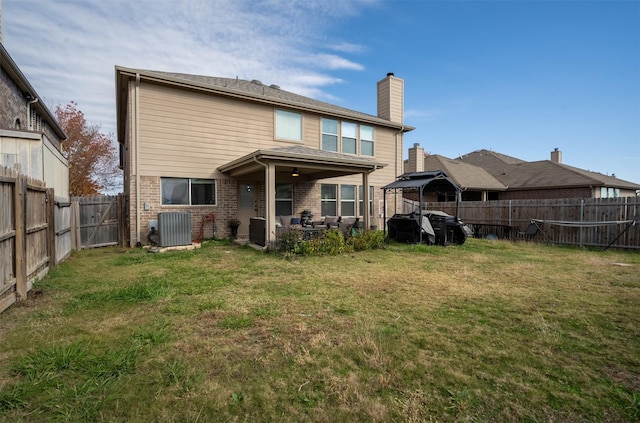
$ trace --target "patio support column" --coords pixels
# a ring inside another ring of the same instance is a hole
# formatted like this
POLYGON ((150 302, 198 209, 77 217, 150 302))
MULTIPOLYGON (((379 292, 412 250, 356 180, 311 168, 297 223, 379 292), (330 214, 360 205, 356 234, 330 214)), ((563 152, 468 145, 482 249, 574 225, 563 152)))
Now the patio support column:
POLYGON ((266 233, 265 235, 266 245, 270 245, 270 242, 275 240, 276 227, 275 222, 276 213, 275 200, 276 182, 275 165, 272 163, 266 163, 265 174, 265 189, 266 205, 265 227, 266 233))
POLYGON ((363 177, 363 227, 366 229, 370 229, 370 218, 369 197, 369 184, 368 179, 369 173, 364 171, 362 175, 363 177))

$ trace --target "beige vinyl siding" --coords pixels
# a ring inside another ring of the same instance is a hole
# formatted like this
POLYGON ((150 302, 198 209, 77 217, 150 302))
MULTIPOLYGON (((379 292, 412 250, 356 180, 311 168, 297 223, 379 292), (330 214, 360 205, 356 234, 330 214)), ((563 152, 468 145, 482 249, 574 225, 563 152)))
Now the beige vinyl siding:
POLYGON ((377 101, 378 112, 378 116, 384 119, 387 119, 393 122, 403 122, 404 88, 402 79, 390 78, 380 81, 378 84, 378 93, 379 93, 377 101))
POLYGON ((141 175, 148 175, 206 177, 223 177, 215 171, 219 166, 260 148, 271 147, 275 142, 273 136, 273 108, 207 95, 147 84, 143 84, 140 96, 140 171, 141 175))
POLYGON ((184 176, 210 178, 224 178, 225 176, 216 171, 217 167, 250 153, 256 150, 298 144, 313 148, 320 148, 320 115, 303 113, 303 142, 274 140, 275 110, 272 106, 261 105, 199 93, 185 91, 147 83, 143 83, 140 90, 140 175, 145 176, 184 176))
POLYGON ((392 78, 390 81, 392 94, 390 104, 390 120, 396 122, 404 122, 403 110, 404 100, 403 83, 401 80, 392 78))

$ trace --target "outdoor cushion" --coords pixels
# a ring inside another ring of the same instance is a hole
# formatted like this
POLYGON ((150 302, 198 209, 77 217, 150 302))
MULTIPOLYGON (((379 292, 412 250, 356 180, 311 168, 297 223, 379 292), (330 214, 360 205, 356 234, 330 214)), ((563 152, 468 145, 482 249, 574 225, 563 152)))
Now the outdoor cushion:
POLYGON ((337 216, 325 216, 324 221, 325 224, 338 223, 340 218, 337 216))

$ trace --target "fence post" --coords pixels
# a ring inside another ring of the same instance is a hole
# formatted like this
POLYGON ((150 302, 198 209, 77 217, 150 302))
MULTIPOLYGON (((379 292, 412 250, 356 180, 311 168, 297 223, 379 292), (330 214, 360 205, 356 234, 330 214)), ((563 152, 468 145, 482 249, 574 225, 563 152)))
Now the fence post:
POLYGON ((15 184, 14 201, 15 229, 15 245, 16 289, 16 300, 20 301, 27 298, 27 266, 26 257, 27 253, 26 238, 26 201, 27 197, 26 193, 27 183, 26 177, 22 175, 17 175, 15 184))
MULTIPOLYGON (((584 201, 582 198, 580 205, 580 223, 583 223, 584 219, 584 201)), ((582 226, 580 227, 579 238, 579 246, 582 247, 583 245, 583 238, 584 230, 582 226)))
POLYGON ((80 227, 79 208, 79 204, 77 200, 73 201, 72 198, 70 214, 71 212, 71 229, 72 249, 78 251, 82 249, 81 241, 80 236, 80 227))
POLYGON ((45 199, 47 210, 47 249, 47 253, 49 257, 49 270, 56 266, 56 241, 55 214, 55 202, 54 189, 50 188, 45 191, 45 199))

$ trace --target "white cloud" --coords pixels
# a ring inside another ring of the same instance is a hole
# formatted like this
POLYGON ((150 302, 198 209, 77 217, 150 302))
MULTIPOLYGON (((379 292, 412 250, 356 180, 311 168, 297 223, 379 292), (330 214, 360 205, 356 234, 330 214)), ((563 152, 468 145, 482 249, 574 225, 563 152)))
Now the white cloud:
MULTIPOLYGON (((258 79, 301 94, 329 101, 333 98, 322 89, 342 81, 328 73, 337 70, 363 70, 362 66, 339 54, 323 54, 317 52, 326 48, 325 26, 334 20, 355 14, 362 5, 356 2, 333 2, 298 0, 270 0, 258 2, 231 0, 157 0, 153 1, 93 0, 40 1, 34 0, 4 0, 3 16, 4 44, 22 71, 49 106, 76 101, 90 123, 100 124, 106 132, 115 132, 114 65, 120 65, 128 67, 247 79, 258 79)), ((357 47, 338 41, 333 51, 347 53, 355 51, 357 47)))

